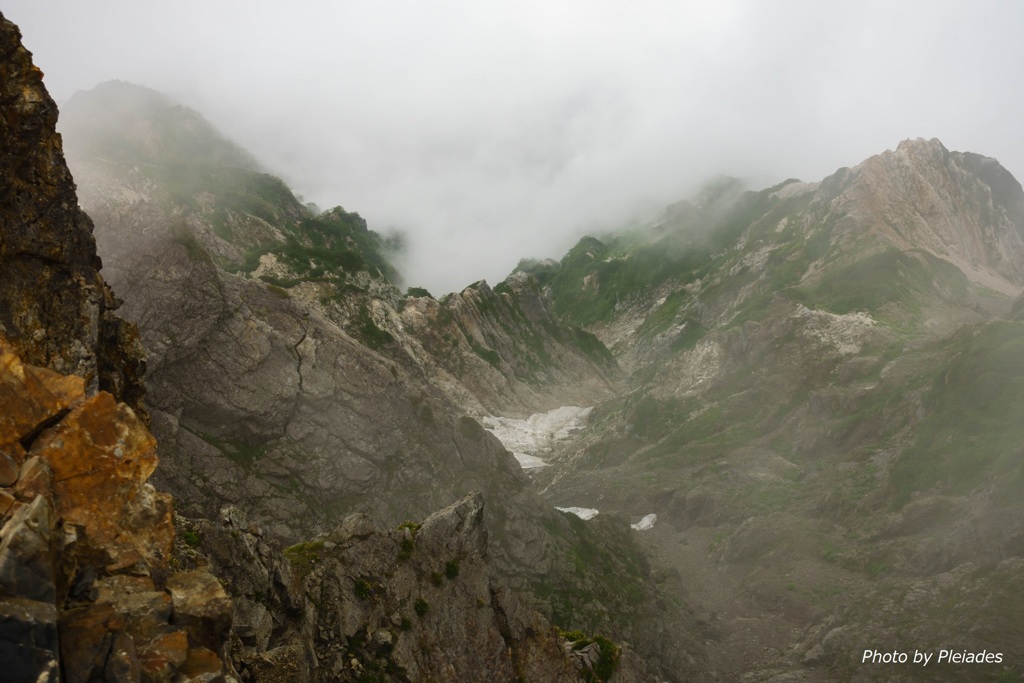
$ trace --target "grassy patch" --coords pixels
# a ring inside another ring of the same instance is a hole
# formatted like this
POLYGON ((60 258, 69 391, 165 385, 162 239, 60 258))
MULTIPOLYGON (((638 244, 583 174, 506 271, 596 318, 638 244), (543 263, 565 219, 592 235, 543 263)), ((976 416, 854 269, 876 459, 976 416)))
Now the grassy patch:
POLYGON ((375 585, 364 579, 356 579, 353 584, 353 591, 356 597, 362 600, 371 601, 375 602, 379 600, 384 589, 379 585, 375 585))
POLYGON ((499 369, 501 362, 501 358, 497 351, 486 347, 480 344, 472 337, 468 336, 468 340, 473 351, 495 369, 499 369))
POLYGON ((387 241, 375 232, 368 230, 365 220, 357 213, 351 213, 338 206, 318 216, 303 219, 296 230, 287 235, 285 244, 276 251, 282 260, 296 273, 302 277, 311 279, 344 280, 351 274, 364 271, 381 276, 391 282, 398 281, 398 273, 386 258, 387 241))
POLYGON ((626 238, 617 238, 605 243, 592 237, 586 237, 573 247, 557 266, 545 266, 530 262, 521 262, 518 269, 533 273, 540 283, 551 288, 556 313, 565 320, 583 326, 610 319, 619 303, 631 298, 644 295, 670 278, 691 274, 707 254, 667 255, 663 246, 639 244, 626 238))
POLYGON ((388 332, 378 327, 374 321, 367 306, 364 304, 359 307, 357 314, 354 317, 353 323, 358 337, 365 345, 373 349, 378 350, 395 342, 394 337, 388 332))
POLYGON ((325 545, 322 541, 313 541, 311 542, 303 542, 287 548, 283 551, 284 556, 289 562, 295 571, 302 576, 306 575, 319 560, 325 545))
POLYGON ((955 493, 966 493, 986 477, 997 476, 1004 490, 1020 492, 1024 489, 1024 475, 1021 470, 1024 437, 1024 367, 1024 323, 1000 321, 988 324, 976 332, 966 328, 948 344, 947 352, 950 362, 934 378, 924 401, 927 416, 917 425, 914 443, 900 454, 892 469, 890 480, 894 505, 901 506, 908 501, 913 492, 939 486, 955 493))
POLYGON ((675 320, 679 310, 690 297, 685 290, 679 289, 668 295, 663 303, 650 315, 644 321, 638 330, 639 335, 647 338, 651 338, 668 329, 675 320))
POLYGON ((614 642, 602 635, 589 636, 581 630, 572 630, 564 631, 556 626, 556 632, 558 636, 569 642, 572 650, 580 650, 592 644, 597 644, 601 656, 591 672, 581 670, 579 673, 581 680, 605 682, 610 680, 618 666, 621 654, 620 649, 614 642))
POLYGON ((579 349, 589 358, 596 363, 603 365, 611 365, 615 362, 612 354, 596 336, 582 329, 575 326, 570 326, 569 328, 573 343, 579 349))
POLYGON ((867 256, 849 265, 827 271, 816 288, 803 294, 807 302, 834 313, 843 314, 858 311, 879 312, 886 304, 897 304, 912 314, 919 312, 922 300, 931 294, 953 299, 967 294, 968 283, 965 276, 951 264, 924 252, 905 252, 894 248, 867 256))
POLYGON ((415 549, 415 541, 417 533, 421 525, 411 521, 406 521, 399 525, 397 530, 402 533, 402 537, 400 541, 400 551, 398 557, 399 561, 403 561, 409 559, 412 555, 415 549))

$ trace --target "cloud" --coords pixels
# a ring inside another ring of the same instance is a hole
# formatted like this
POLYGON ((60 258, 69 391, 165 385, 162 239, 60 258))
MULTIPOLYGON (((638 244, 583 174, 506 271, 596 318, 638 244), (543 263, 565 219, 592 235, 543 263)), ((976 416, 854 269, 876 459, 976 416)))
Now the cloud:
POLYGON ((348 2, 182 1, 161 6, 126 1, 8 0, 5 14, 20 25, 57 99, 115 77, 160 89, 198 109, 313 202, 359 211, 375 228, 407 231, 411 249, 405 271, 410 282, 440 293, 482 278, 499 281, 522 256, 557 257, 584 231, 620 225, 642 211, 687 197, 705 178, 721 173, 746 177, 755 187, 793 176, 813 180, 912 137, 939 137, 950 147, 998 157, 1010 170, 1024 173, 1024 142, 1017 128, 1024 115, 1024 94, 1015 86, 1024 50, 1014 31, 1024 23, 1024 4, 999 2, 872 2, 845 4, 810 2, 516 2, 348 2))

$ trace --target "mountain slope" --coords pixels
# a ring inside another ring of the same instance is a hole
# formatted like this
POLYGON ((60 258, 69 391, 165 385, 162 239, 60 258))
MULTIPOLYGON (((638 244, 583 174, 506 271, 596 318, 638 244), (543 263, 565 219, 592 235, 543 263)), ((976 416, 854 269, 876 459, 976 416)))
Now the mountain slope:
MULTIPOLYGON (((673 206, 648 230, 580 242, 559 264, 524 264, 544 285, 558 311, 589 311, 586 321, 630 371, 626 391, 594 408, 591 427, 538 476, 550 499, 626 513, 657 511, 660 523, 645 536, 660 565, 681 572, 675 588, 693 598, 718 634, 710 646, 711 664, 730 675, 765 681, 792 671, 813 680, 885 680, 891 670, 861 667, 857 657, 869 643, 1004 651, 1007 662, 1020 658, 1010 635, 1023 609, 1008 578, 1020 553, 1021 478, 1019 356, 1020 322, 1004 321, 1022 285, 1022 189, 995 160, 945 150, 937 141, 916 140, 814 184, 793 182, 747 194, 721 181, 696 201, 673 206), (999 599, 958 607, 958 617, 977 628, 968 636, 949 618, 908 601, 916 590, 953 599, 994 590, 999 599)), ((942 670, 943 680, 977 680, 978 669, 942 670)), ((901 668, 900 674, 929 679, 929 672, 901 668)))
MULTIPOLYGON (((511 282, 497 293, 481 283, 437 302, 418 289, 403 297, 387 257, 390 241, 370 231, 361 217, 339 207, 319 214, 301 205, 280 181, 243 166, 220 166, 161 149, 175 144, 182 126, 165 126, 166 111, 152 124, 145 108, 127 129, 148 143, 124 146, 145 156, 121 161, 90 143, 69 144, 69 159, 80 185, 83 205, 96 216, 96 234, 130 318, 137 321, 150 354, 149 395, 163 465, 156 475, 186 514, 212 520, 226 503, 265 523, 269 535, 290 544, 326 533, 357 511, 384 528, 420 518, 476 490, 485 497, 492 573, 517 592, 544 584, 538 606, 564 628, 582 628, 644 643, 648 632, 671 623, 682 632, 695 633, 688 615, 670 616, 657 605, 658 592, 622 519, 602 529, 580 529, 536 495, 514 458, 472 417, 497 412, 527 414, 541 405, 612 395, 617 367, 597 339, 552 317, 528 279, 511 282)), ((659 655, 661 670, 696 673, 701 656, 698 641, 687 634, 687 645, 659 655)), ((68 129, 87 136, 90 121, 71 121, 68 129)), ((101 106, 68 106, 69 116, 101 106)), ((75 96, 103 100, 105 89, 75 96)))
MULTIPOLYGON (((79 178, 84 203, 97 217, 97 238, 106 250, 112 278, 124 286, 126 314, 140 322, 150 355, 150 386, 158 436, 165 451, 181 449, 183 457, 171 457, 191 479, 169 483, 186 503, 193 500, 186 487, 207 488, 210 501, 235 503, 290 523, 309 518, 304 534, 329 528, 343 511, 359 509, 394 523, 411 514, 423 514, 476 487, 502 457, 496 443, 484 455, 460 436, 473 432, 458 426, 460 410, 433 387, 428 376, 453 356, 435 361, 415 336, 405 334, 400 309, 405 300, 392 283, 398 277, 385 255, 387 244, 357 215, 338 208, 313 216, 278 180, 254 171, 244 155, 201 123, 201 118, 151 92, 116 82, 72 98, 66 111, 67 129, 83 141, 68 147, 79 178), (401 513, 388 509, 388 497, 375 495, 395 479, 407 496, 401 513), (93 113, 113 107, 122 145, 108 154, 110 121, 93 113), (191 180, 183 186, 170 181, 168 168, 191 180), (461 482, 453 494, 437 486, 438 482, 461 482), (225 487, 227 481, 245 481, 242 487, 225 487), (206 152, 192 156, 196 145, 206 152)), ((584 353, 549 341, 553 350, 576 362, 577 375, 598 374, 584 353)), ((419 325, 424 338, 452 333, 429 320, 419 325)), ((501 392, 492 388, 483 400, 494 405, 501 392)), ((471 344, 497 343, 492 335, 471 344)), ((513 462, 506 476, 519 477, 513 462)), ((485 362, 478 375, 493 369, 485 362)))

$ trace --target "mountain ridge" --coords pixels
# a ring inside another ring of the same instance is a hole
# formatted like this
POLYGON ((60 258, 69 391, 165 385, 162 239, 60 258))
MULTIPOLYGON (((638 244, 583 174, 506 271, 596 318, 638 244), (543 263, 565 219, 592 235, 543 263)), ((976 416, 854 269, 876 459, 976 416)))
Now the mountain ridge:
MULTIPOLYGON (((293 457, 282 444, 366 418, 356 406, 377 395, 372 411, 426 438, 456 433, 457 465, 418 451, 381 479, 372 454, 393 448, 386 435, 334 434, 352 456, 341 460, 333 482, 358 494, 342 502, 346 510, 390 504, 373 496, 403 487, 423 463, 462 483, 413 504, 421 515, 477 485, 467 466, 485 480, 498 460, 504 473, 483 495, 497 505, 488 527, 511 586, 546 597, 549 616, 601 625, 628 614, 634 626, 621 630, 665 677, 712 675, 759 679, 872 680, 889 673, 859 668, 855 655, 865 642, 881 638, 907 646, 944 642, 955 621, 913 607, 920 591, 938 601, 990 592, 996 602, 966 602, 955 613, 980 627, 961 639, 965 647, 998 647, 1009 657, 1016 652, 1008 627, 1020 616, 1011 578, 1021 551, 1018 536, 1001 521, 1018 519, 1019 468, 1011 422, 1022 392, 1012 361, 1020 340, 1019 315, 1022 251, 1021 188, 996 161, 919 138, 813 183, 791 181, 752 193, 722 178, 692 201, 676 203, 648 228, 583 240, 560 262, 528 262, 494 289, 481 282, 438 300, 417 289, 404 295, 381 275, 293 230, 304 218, 275 208, 275 191, 248 205, 236 195, 190 187, 171 204, 170 218, 125 192, 90 199, 124 236, 143 214, 166 222, 149 262, 166 270, 148 290, 133 285, 133 294, 171 301, 196 294, 195 320, 206 320, 191 341, 148 326, 154 357, 156 426, 190 445, 175 457, 219 483, 203 494, 210 502, 223 499, 218 488, 240 477, 247 490, 268 493, 245 506, 282 519, 295 516, 296 493, 317 490, 313 477, 332 461, 293 457), (469 414, 518 416, 590 397, 590 423, 527 476, 469 414), (621 543, 617 596, 584 568, 621 543), (338 387, 322 371, 347 364, 361 368, 349 405, 335 408, 338 387), (658 524, 634 537, 653 558, 649 567, 635 561, 627 525, 639 512, 658 511, 658 524), (534 488, 560 505, 603 508, 591 522, 541 510, 534 488), (551 574, 576 576, 568 592, 546 583, 551 574), (663 634, 673 622, 685 643, 674 652, 663 634), (656 593, 672 610, 637 612, 656 593), (231 390, 247 363, 261 370, 231 390), (273 405, 306 421, 282 423, 273 405), (187 378, 206 378, 222 375, 209 389, 187 378)), ((970 669, 946 669, 949 680, 972 680, 970 669)), ((274 531, 294 540, 322 528, 274 531)), ((379 508, 375 515, 391 526, 400 520, 379 508)), ((121 261, 125 274, 142 266, 121 261)))
MULTIPOLYGON (((1004 321, 1019 308, 1020 188, 993 159, 946 151, 939 141, 912 140, 814 184, 790 182, 739 198, 693 230, 700 204, 674 205, 644 233, 584 239, 557 265, 541 269, 540 278, 555 305, 585 301, 604 306, 588 326, 628 370, 625 392, 593 408, 591 423, 577 442, 560 446, 536 477, 548 497, 586 508, 601 500, 602 511, 656 510, 659 524, 643 536, 657 571, 686 568, 675 591, 692 596, 698 615, 719 630, 709 644, 709 663, 725 675, 764 681, 797 674, 804 680, 884 680, 890 673, 862 668, 855 655, 878 638, 907 648, 949 641, 955 622, 923 609, 915 590, 950 600, 988 590, 1002 597, 958 606, 958 617, 976 625, 976 636, 954 635, 967 647, 1016 651, 1005 635, 1020 613, 1010 577, 1021 549, 1014 525, 1021 482, 1014 413, 1022 408, 1015 350, 1024 334, 1018 323, 1004 321), (621 297, 615 286, 668 267, 621 297), (973 577, 981 571, 995 577, 981 589, 973 577), (875 611, 898 613, 904 627, 875 611), (676 252, 656 246, 671 239, 676 252)), ((942 671, 943 680, 974 680, 979 673, 956 667, 942 671)), ((906 669, 900 675, 925 681, 933 675, 906 669)))
MULTIPOLYGON (((253 188, 243 168, 238 185, 184 186, 172 193, 154 177, 140 177, 134 164, 96 166, 92 157, 68 155, 81 181, 82 202, 97 218, 97 240, 110 246, 111 279, 126 293, 125 312, 140 321, 150 354, 150 394, 162 462, 156 481, 173 493, 184 515, 214 520, 225 503, 261 520, 268 536, 290 544, 311 543, 358 510, 383 528, 422 517, 475 490, 487 500, 490 565, 500 580, 518 592, 542 584, 546 593, 536 604, 558 624, 641 643, 654 624, 639 606, 655 604, 657 591, 643 565, 610 558, 611 544, 633 556, 626 521, 589 531, 574 526, 536 495, 516 461, 476 419, 498 409, 523 412, 539 400, 555 406, 572 397, 609 396, 617 369, 597 339, 552 317, 527 281, 494 291, 481 282, 438 301, 418 289, 403 295, 374 260, 381 244, 359 215, 337 208, 316 214, 296 203, 287 188, 236 193, 232 187, 253 188), (589 567, 571 559, 579 551, 604 561, 589 567), (606 606, 618 606, 613 620, 606 606)), ((692 640, 685 651, 664 653, 662 669, 694 670, 700 646, 692 640)))

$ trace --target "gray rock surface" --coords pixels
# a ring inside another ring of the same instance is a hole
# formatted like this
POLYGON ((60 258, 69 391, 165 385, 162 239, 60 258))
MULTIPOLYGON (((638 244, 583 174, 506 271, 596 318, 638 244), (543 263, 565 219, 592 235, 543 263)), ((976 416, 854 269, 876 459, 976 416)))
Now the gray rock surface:
MULTIPOLYGON (((243 680, 357 681, 368 675, 387 680, 431 680, 502 681, 530 680, 571 681, 579 680, 554 628, 516 593, 503 586, 488 566, 489 545, 483 497, 473 494, 425 519, 421 525, 409 523, 389 532, 375 527, 364 514, 349 516, 332 533, 281 551, 236 510, 226 510, 219 523, 182 520, 202 538, 199 550, 208 554, 210 567, 232 586, 234 603, 251 605, 235 613, 232 659, 243 680)), ((640 664, 629 664, 624 670, 636 669, 640 664)))
POLYGON ((56 601, 55 553, 50 507, 43 495, 37 495, 31 503, 20 508, 7 520, 0 532, 0 595, 11 595, 52 604, 56 601))

